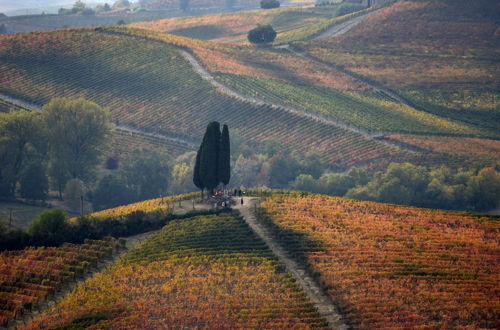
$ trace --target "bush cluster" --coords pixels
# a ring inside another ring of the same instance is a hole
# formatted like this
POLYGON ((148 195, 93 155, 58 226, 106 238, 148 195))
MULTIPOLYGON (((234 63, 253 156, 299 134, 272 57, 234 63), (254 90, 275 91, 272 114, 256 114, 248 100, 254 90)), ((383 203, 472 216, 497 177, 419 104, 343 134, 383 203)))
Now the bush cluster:
POLYGON ((73 221, 69 221, 65 211, 57 209, 43 211, 30 225, 27 231, 19 228, 15 228, 7 229, 5 225, 0 225, 0 250, 11 250, 22 249, 28 246, 58 246, 65 242, 81 244, 86 239, 101 239, 107 236, 120 237, 126 237, 161 228, 170 221, 176 219, 181 219, 199 215, 218 214, 227 210, 206 210, 192 211, 181 215, 169 214, 163 214, 159 212, 152 213, 148 213, 141 211, 137 211, 117 217, 99 218, 88 215, 81 216, 73 221))

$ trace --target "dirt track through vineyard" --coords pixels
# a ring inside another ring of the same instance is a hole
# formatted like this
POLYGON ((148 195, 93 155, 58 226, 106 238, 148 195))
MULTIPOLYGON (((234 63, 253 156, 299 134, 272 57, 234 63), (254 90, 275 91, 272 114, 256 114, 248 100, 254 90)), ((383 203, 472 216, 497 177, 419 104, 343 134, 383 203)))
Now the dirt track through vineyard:
POLYGON ((257 220, 253 212, 257 204, 257 199, 248 197, 244 197, 244 205, 237 203, 236 209, 239 210, 244 219, 252 229, 267 245, 271 250, 286 267, 289 274, 294 278, 304 291, 309 299, 316 307, 320 315, 326 319, 332 329, 349 329, 337 308, 316 282, 308 273, 305 268, 301 266, 288 255, 285 250, 273 237, 266 227, 257 220))

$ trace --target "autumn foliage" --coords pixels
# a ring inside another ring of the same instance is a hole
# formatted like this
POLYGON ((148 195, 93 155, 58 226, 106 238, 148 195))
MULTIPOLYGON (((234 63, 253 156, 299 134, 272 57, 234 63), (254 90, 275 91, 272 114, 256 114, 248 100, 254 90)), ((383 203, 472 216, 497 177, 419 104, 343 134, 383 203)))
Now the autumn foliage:
POLYGON ((498 327, 500 307, 498 283, 500 278, 498 219, 444 211, 406 207, 315 195, 296 197, 284 195, 276 195, 261 204, 261 218, 269 224, 290 252, 307 265, 331 297, 341 308, 352 324, 360 329, 391 328, 493 328, 498 327))
POLYGON ((0 253, 0 326, 6 326, 8 322, 23 314, 26 310, 30 310, 40 302, 49 297, 71 281, 83 275, 102 260, 112 255, 119 247, 118 241, 112 238, 104 240, 86 240, 84 244, 71 244, 67 243, 60 247, 52 247, 28 248, 18 251, 5 251, 0 253))
POLYGON ((93 319, 93 327, 128 328, 262 328, 326 328, 326 322, 318 316, 311 304, 265 245, 238 216, 225 214, 221 216, 207 216, 174 221, 165 226, 162 231, 129 252, 116 264, 79 287, 53 308, 27 325, 23 329, 37 329, 41 327, 69 327, 77 325, 83 319, 93 319))

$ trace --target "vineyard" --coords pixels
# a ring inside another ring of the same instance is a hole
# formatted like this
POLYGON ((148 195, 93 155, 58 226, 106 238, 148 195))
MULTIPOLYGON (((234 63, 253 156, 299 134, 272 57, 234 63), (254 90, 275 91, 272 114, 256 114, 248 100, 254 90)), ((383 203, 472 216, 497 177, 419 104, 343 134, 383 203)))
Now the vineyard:
MULTIPOLYGON (((136 212, 141 212, 146 215, 150 215, 156 218, 156 215, 164 215, 170 213, 175 206, 174 203, 185 200, 191 200, 199 197, 199 192, 173 196, 162 197, 130 204, 100 211, 89 214, 94 218, 108 218, 119 219, 136 212)), ((72 219, 72 221, 76 221, 76 219, 72 219)))
POLYGON ((495 14, 500 9, 498 3, 486 0, 481 0, 465 3, 448 0, 433 0, 431 1, 409 1, 399 2, 372 15, 355 28, 339 38, 303 43, 299 46, 312 55, 378 82, 398 92, 417 106, 439 115, 469 123, 483 129, 492 137, 498 137, 498 121, 499 69, 497 64, 498 52, 498 26, 495 14))
POLYGON ((439 153, 463 155, 472 155, 477 156, 482 155, 487 156, 493 159, 500 160, 500 141, 498 140, 483 139, 477 138, 467 138, 439 136, 400 135, 387 135, 385 138, 403 143, 434 152, 439 153))
POLYGON ((52 247, 28 248, 18 251, 5 251, 0 253, 0 326, 5 327, 11 321, 25 312, 30 310, 38 304, 53 295, 65 285, 77 278, 82 276, 105 259, 110 257, 121 247, 116 239, 111 238, 104 240, 86 240, 84 244, 71 244, 67 243, 60 247, 52 247))
POLYGON ((242 44, 248 44, 247 37, 247 32, 259 24, 264 25, 271 24, 278 34, 274 44, 283 44, 294 41, 305 39, 323 30, 327 27, 349 18, 357 14, 352 14, 338 17, 340 5, 333 5, 320 8, 311 5, 302 7, 288 8, 281 8, 270 10, 253 10, 234 13, 213 14, 196 17, 178 17, 152 21, 135 23, 132 26, 144 29, 169 33, 186 37, 223 43, 242 44))
POLYGON ((375 92, 340 91, 336 89, 311 86, 300 86, 268 79, 259 79, 237 75, 227 75, 218 75, 217 79, 226 85, 243 94, 264 99, 268 101, 311 111, 371 132, 403 132, 464 135, 481 135, 482 131, 468 125, 414 109, 408 106, 403 105, 375 92))
POLYGON ((387 328, 494 328, 498 326, 500 310, 500 294, 498 286, 500 279, 498 218, 474 216, 466 214, 357 201, 318 195, 306 195, 301 198, 281 194, 273 196, 261 204, 261 217, 274 231, 277 237, 295 257, 303 261, 355 327, 362 329, 387 328))
POLYGON ((139 149, 155 150, 159 152, 164 152, 174 158, 184 153, 195 150, 184 143, 180 143, 169 139, 163 139, 138 133, 115 130, 113 137, 113 142, 108 153, 111 155, 118 155, 122 157, 130 155, 134 150, 139 149))
MULTIPOLYGON (((396 154, 398 151, 376 141, 370 140, 357 133, 265 105, 259 106, 233 98, 219 92, 192 70, 190 64, 182 58, 177 49, 159 40, 148 40, 126 35, 118 35, 112 30, 89 30, 64 30, 24 35, 9 35, 1 37, 0 50, 0 88, 2 92, 43 104, 53 97, 84 97, 110 109, 115 123, 152 132, 162 133, 192 140, 201 138, 195 132, 203 131, 207 122, 214 120, 224 123, 241 133, 242 137, 252 141, 259 142, 274 138, 286 146, 293 147, 303 152, 313 149, 321 152, 325 160, 338 167, 345 167, 369 160, 396 154)), ((167 37, 175 44, 181 44, 186 39, 167 37)))
POLYGON ((240 217, 232 214, 198 217, 169 222, 159 233, 130 251, 116 264, 79 287, 47 313, 40 315, 22 329, 36 329, 49 327, 72 328, 85 324, 85 326, 118 328, 122 327, 149 328, 326 328, 327 324, 319 316, 305 296, 264 244, 251 230, 240 217))

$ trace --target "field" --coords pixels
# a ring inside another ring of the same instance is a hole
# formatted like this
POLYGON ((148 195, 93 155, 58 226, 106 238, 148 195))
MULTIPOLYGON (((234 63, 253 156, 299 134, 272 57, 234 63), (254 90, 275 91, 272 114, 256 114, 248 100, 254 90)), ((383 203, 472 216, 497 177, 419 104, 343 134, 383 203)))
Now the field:
POLYGON ((418 107, 432 113, 471 124, 489 131, 494 137, 499 125, 499 112, 498 101, 500 86, 500 74, 497 61, 499 54, 498 32, 495 13, 499 10, 499 4, 493 1, 481 0, 470 2, 443 0, 422 1, 420 0, 399 2, 373 15, 344 35, 336 39, 312 41, 298 45, 314 56, 378 82, 398 92, 418 107))
POLYGON ((338 21, 337 16, 339 12, 340 5, 317 7, 311 5, 297 8, 280 8, 269 10, 255 10, 233 13, 214 14, 197 17, 178 17, 146 22, 139 22, 132 25, 139 28, 173 34, 201 40, 210 40, 216 42, 238 44, 248 44, 247 33, 259 24, 264 25, 271 24, 278 34, 274 44, 281 44, 293 41, 301 40, 315 34, 338 21))
POLYGON ((219 75, 218 80, 243 94, 264 99, 279 104, 283 104, 316 113, 364 130, 368 132, 406 132, 436 134, 465 135, 480 135, 484 134, 481 130, 466 124, 421 111, 416 110, 411 107, 396 102, 378 93, 367 91, 339 90, 339 88, 330 88, 310 86, 305 86, 267 79, 246 77, 239 75, 219 75))
POLYGON ((462 155, 469 155, 478 156, 482 155, 490 157, 494 159, 500 159, 500 141, 496 140, 473 138, 462 138, 456 137, 434 136, 404 135, 390 135, 385 137, 385 138, 403 143, 434 152, 439 153, 462 155))
POLYGON ((250 141, 259 142, 274 138, 286 146, 293 147, 301 151, 318 150, 331 165, 344 167, 369 160, 396 154, 397 150, 353 132, 265 105, 259 106, 233 98, 219 92, 192 70, 191 66, 171 44, 182 46, 187 44, 197 48, 196 42, 178 37, 174 38, 167 35, 157 37, 146 32, 130 31, 131 35, 124 34, 129 30, 88 29, 84 30, 63 30, 32 34, 3 36, 0 48, 0 88, 3 92, 42 104, 54 97, 84 97, 110 109, 115 123, 196 141, 200 139, 207 122, 217 120, 228 125, 250 141))
POLYGON ((237 215, 228 215, 197 217, 171 222, 159 233, 130 251, 116 264, 79 287, 53 308, 26 325, 23 329, 36 329, 43 327, 74 328, 82 325, 95 327, 186 328, 326 328, 326 322, 320 318, 305 297, 265 245, 237 215))
POLYGON ((48 297, 53 295, 64 286, 76 278, 82 276, 99 262, 111 256, 119 247, 117 239, 111 239, 104 240, 86 240, 85 244, 71 244, 67 243, 60 247, 45 247, 35 248, 31 247, 20 251, 5 251, 0 253, 0 326, 6 326, 9 321, 23 314, 26 310, 30 310, 48 297))
POLYGON ((12 225, 20 227, 27 228, 29 223, 35 218, 38 214, 47 209, 47 208, 19 203, 0 202, 0 218, 5 224, 9 224, 10 213, 12 209, 12 225))
POLYGON ((498 283, 500 279, 499 248, 499 219, 458 213, 357 201, 318 195, 299 197, 276 195, 261 204, 261 216, 274 230, 277 236, 292 254, 304 262, 333 299, 342 309, 352 324, 361 329, 388 328, 495 328, 499 321, 500 304, 498 283))

